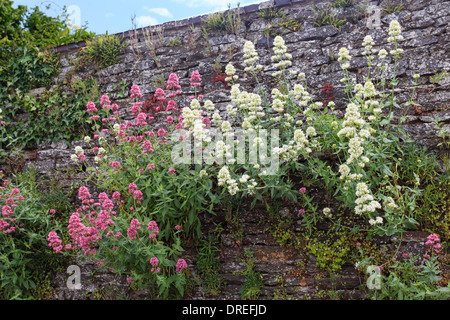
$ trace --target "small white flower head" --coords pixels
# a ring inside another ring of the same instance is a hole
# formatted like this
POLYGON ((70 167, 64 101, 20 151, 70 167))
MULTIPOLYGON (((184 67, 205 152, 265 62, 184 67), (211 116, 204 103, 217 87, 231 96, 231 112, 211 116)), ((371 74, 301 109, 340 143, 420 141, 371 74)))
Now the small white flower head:
POLYGON ((249 175, 245 174, 239 179, 240 184, 241 183, 246 183, 250 177, 249 175))
POLYGON ((392 20, 394 21, 391 21, 389 29, 389 34, 392 38, 393 37, 397 36, 401 34, 401 26, 397 20, 392 20))
POLYGON ((81 146, 77 146, 76 145, 75 150, 76 155, 78 155, 84 153, 84 151, 81 146))
POLYGON ((419 74, 415 74, 414 73, 413 78, 416 79, 420 78, 420 75, 419 74))
POLYGON ((78 162, 78 156, 76 154, 72 154, 71 156, 71 160, 76 163, 78 162))
POLYGON ((85 136, 84 139, 84 140, 88 145, 90 143, 91 139, 89 136, 85 136))
POLYGON ((326 216, 324 217, 330 218, 331 216, 331 209, 327 207, 323 209, 323 214, 326 216))
POLYGON ((351 60, 351 56, 349 55, 349 51, 344 47, 343 47, 339 50, 338 57, 338 61, 341 62, 348 60, 351 60))
POLYGON ((382 60, 384 60, 388 54, 388 53, 385 49, 381 49, 378 53, 379 58, 382 60))

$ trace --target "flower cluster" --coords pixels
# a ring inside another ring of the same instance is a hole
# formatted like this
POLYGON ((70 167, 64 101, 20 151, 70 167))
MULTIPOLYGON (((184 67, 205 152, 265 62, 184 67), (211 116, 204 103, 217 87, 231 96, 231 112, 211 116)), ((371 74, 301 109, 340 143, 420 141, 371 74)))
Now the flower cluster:
POLYGON ((283 72, 286 68, 292 65, 291 58, 292 60, 292 55, 288 53, 287 52, 287 47, 286 47, 284 39, 280 36, 276 36, 274 40, 274 51, 275 55, 271 57, 272 62, 276 62, 274 66, 275 68, 280 69, 274 73, 273 74, 274 77, 279 77, 283 72))
POLYGON ((62 245, 62 241, 61 241, 56 233, 57 232, 51 231, 48 235, 47 241, 48 239, 49 243, 49 246, 52 247, 55 252, 58 253, 63 249, 62 245))
POLYGON ((248 66, 243 70, 246 72, 255 73, 261 70, 262 70, 263 66, 259 64, 257 64, 259 57, 255 49, 254 44, 250 41, 246 41, 244 45, 243 52, 244 50, 244 63, 248 66))
POLYGON ((435 234, 430 234, 427 238, 427 240, 425 244, 428 246, 432 246, 433 250, 435 253, 439 253, 441 248, 441 244, 439 243, 440 241, 439 237, 435 234))

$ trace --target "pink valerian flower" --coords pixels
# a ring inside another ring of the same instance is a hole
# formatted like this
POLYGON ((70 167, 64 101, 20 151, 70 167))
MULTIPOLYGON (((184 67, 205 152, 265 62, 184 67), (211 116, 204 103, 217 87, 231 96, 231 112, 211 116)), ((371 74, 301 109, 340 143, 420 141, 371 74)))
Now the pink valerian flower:
POLYGON ((153 221, 149 221, 147 228, 148 231, 150 231, 149 239, 153 239, 154 243, 156 240, 156 235, 159 234, 159 228, 156 222, 156 221, 151 220, 153 221))
POLYGON ((136 219, 132 219, 130 223, 130 227, 127 230, 127 235, 130 240, 135 240, 137 235, 137 230, 139 230, 141 229, 139 221, 136 219))
POLYGON ((91 196, 88 190, 85 186, 81 186, 79 189, 78 195, 80 200, 84 200, 91 197, 91 196))
POLYGON ((154 152, 154 149, 152 149, 152 144, 149 140, 145 140, 143 143, 143 151, 142 153, 154 152))
POLYGON ((149 124, 145 121, 147 118, 147 114, 143 113, 139 113, 135 120, 136 120, 136 125, 140 126, 144 126, 149 124))
POLYGON ((2 215, 4 216, 8 216, 14 214, 14 213, 10 206, 6 205, 5 204, 2 208, 2 215))
POLYGON ((110 211, 112 210, 114 206, 113 202, 109 199, 105 199, 103 203, 103 208, 110 211))
POLYGON ((196 87, 201 86, 201 82, 202 80, 200 75, 198 71, 193 71, 191 75, 190 82, 191 80, 191 86, 192 86, 196 87))
POLYGON ((117 192, 113 192, 112 198, 114 198, 112 199, 116 201, 120 200, 121 195, 120 193, 116 191, 117 192))
POLYGON ((141 191, 140 190, 136 190, 133 192, 134 198, 134 199, 138 201, 142 201, 143 199, 143 195, 141 191))
POLYGON ((141 112, 141 107, 143 104, 143 102, 135 102, 132 107, 131 109, 132 113, 133 117, 134 116, 139 113, 141 112))
POLYGON ((161 88, 157 88, 154 95, 157 99, 158 100, 165 100, 165 93, 161 88))
POLYGON ((101 192, 98 197, 99 198, 99 202, 102 203, 103 203, 104 200, 108 199, 108 195, 104 192, 101 192))
POLYGON ((157 267, 159 263, 159 261, 157 257, 153 257, 150 259, 150 263, 153 267, 157 267))
POLYGON ((182 270, 186 269, 188 267, 187 264, 185 260, 180 258, 177 262, 176 267, 176 272, 182 272, 182 270))
POLYGON ((433 248, 435 253, 439 253, 441 248, 441 244, 438 242, 440 241, 439 237, 435 234, 430 234, 427 238, 426 245, 429 246, 433 245, 433 248))
POLYGON ((139 86, 135 85, 132 85, 131 89, 131 93, 130 97, 132 98, 136 96, 140 98, 143 96, 140 91, 140 90, 139 86))
POLYGON ((176 230, 180 230, 181 228, 181 226, 180 225, 176 225, 175 228, 176 230))
POLYGON ((63 249, 62 245, 62 241, 61 241, 56 233, 57 232, 51 231, 48 235, 47 241, 48 239, 49 243, 49 246, 52 247, 55 252, 58 253, 63 249))
POLYGON ((167 105, 166 111, 175 110, 179 110, 176 107, 177 105, 175 101, 173 100, 168 100, 167 105))
POLYGON ((10 224, 5 220, 0 220, 0 231, 1 231, 6 228, 10 226, 10 224))
POLYGON ((402 256, 404 258, 408 258, 409 254, 407 253, 403 253, 402 256))
POLYGON ((11 195, 19 194, 20 192, 20 190, 16 188, 13 188, 11 191, 11 195))
POLYGON ((86 158, 84 154, 82 153, 78 155, 78 160, 82 162, 85 161, 86 158))
POLYGON ((102 95, 101 98, 101 105, 108 105, 108 107, 111 103, 111 102, 108 96, 106 95, 102 95))
POLYGON ((50 209, 49 212, 51 214, 55 214, 56 212, 56 210, 54 209, 50 209))
POLYGON ((116 170, 121 168, 121 167, 119 162, 117 161, 111 161, 110 164, 110 166, 114 168, 113 171, 118 171, 116 170))
POLYGON ((299 214, 302 215, 306 212, 305 211, 304 209, 299 209, 299 214))
POLYGON ((130 183, 128 187, 128 192, 131 194, 135 193, 133 192, 139 189, 138 188, 136 184, 134 183, 130 183))
POLYGON ((170 174, 174 174, 176 171, 177 170, 173 168, 172 167, 169 171, 170 174))
POLYGON ((127 279, 126 279, 129 284, 131 284, 133 280, 133 277, 132 276, 128 276, 127 279))
POLYGON ((169 132, 165 130, 166 129, 160 128, 157 132, 158 136, 164 136, 169 132))
POLYGON ((300 194, 305 194, 306 190, 306 189, 307 188, 303 187, 299 189, 300 194))
POLYGON ((171 73, 169 76, 167 83, 166 89, 169 90, 181 89, 181 85, 180 87, 179 82, 178 76, 174 73, 171 73))
POLYGON ((147 166, 148 170, 154 170, 155 169, 155 165, 153 162, 152 164, 148 164, 147 166))
POLYGON ((99 229, 103 231, 107 230, 107 229, 109 225, 113 225, 116 224, 112 221, 110 216, 107 210, 101 210, 98 215, 97 218, 97 220, 93 221, 93 224, 99 229))
POLYGON ((111 106, 111 110, 115 111, 119 110, 119 106, 116 104, 112 104, 111 106))
POLYGON ((94 102, 90 101, 87 104, 87 113, 96 112, 99 110, 96 107, 94 102))
POLYGON ((172 116, 168 116, 165 120, 162 121, 166 122, 170 124, 173 123, 174 120, 172 116))
POLYGON ((19 201, 23 201, 24 199, 25 198, 21 195, 17 196, 16 200, 19 201))
POLYGON ((9 205, 10 204, 14 204, 14 198, 10 197, 6 199, 5 204, 9 205))

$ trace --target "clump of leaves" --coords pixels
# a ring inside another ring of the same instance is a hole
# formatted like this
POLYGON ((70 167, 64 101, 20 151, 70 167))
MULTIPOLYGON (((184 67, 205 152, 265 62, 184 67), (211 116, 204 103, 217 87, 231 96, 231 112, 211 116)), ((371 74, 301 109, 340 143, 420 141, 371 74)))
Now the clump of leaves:
POLYGON ((313 6, 314 16, 312 19, 314 24, 318 27, 327 25, 331 25, 338 29, 346 22, 346 19, 340 19, 333 13, 329 7, 322 8, 316 7, 318 6, 313 6))
POLYGON ((112 65, 116 64, 120 62, 120 55, 122 55, 126 46, 126 40, 113 35, 103 35, 86 41, 86 46, 82 50, 82 54, 86 57, 87 61, 93 62, 100 68, 105 68, 112 65))

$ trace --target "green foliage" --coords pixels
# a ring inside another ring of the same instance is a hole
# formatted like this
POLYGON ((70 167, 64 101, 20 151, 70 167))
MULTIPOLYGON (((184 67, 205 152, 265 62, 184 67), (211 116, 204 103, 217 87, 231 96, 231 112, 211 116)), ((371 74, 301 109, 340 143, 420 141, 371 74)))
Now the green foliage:
MULTIPOLYGON (((19 189, 20 193, 10 196, 14 198, 17 207, 13 209, 14 213, 10 217, 3 215, 1 220, 11 224, 0 232, 0 240, 2 244, 0 248, 0 299, 29 299, 38 298, 42 293, 42 283, 49 272, 54 272, 62 266, 61 256, 54 255, 48 245, 47 238, 48 233, 59 225, 58 219, 64 219, 65 212, 60 211, 62 207, 58 207, 57 218, 49 213, 51 202, 47 202, 46 198, 38 186, 36 174, 33 169, 14 177, 16 184, 11 183, 2 190, 3 195, 15 188, 19 189), (2 232, 13 226, 20 226, 14 232, 6 234, 2 232), (17 200, 18 196, 24 196, 24 201, 17 200), (9 218, 17 220, 13 223, 9 218)), ((61 204, 67 199, 62 196, 59 200, 61 204)), ((47 195, 53 194, 55 189, 50 189, 47 195)), ((5 205, 6 195, 2 199, 2 206, 5 205)))
POLYGON ((10 148, 13 146, 21 146, 22 147, 39 144, 43 142, 51 142, 63 139, 70 141, 79 139, 85 136, 90 130, 90 123, 93 122, 85 117, 87 101, 98 96, 96 80, 90 79, 86 81, 77 80, 72 83, 74 93, 71 95, 58 89, 51 92, 47 92, 42 96, 38 97, 18 91, 14 94, 9 96, 9 102, 3 113, 6 125, 0 129, 4 131, 0 142, 1 148, 10 148), (21 114, 27 116, 24 118, 17 118, 21 114))
POLYGON ((340 238, 334 241, 329 239, 321 241, 317 239, 311 242, 307 245, 307 249, 316 257, 316 262, 319 267, 324 269, 332 273, 340 271, 345 262, 346 264, 347 257, 350 251, 347 240, 345 236, 341 236, 340 238))
POLYGON ((336 29, 340 29, 340 28, 346 21, 346 19, 340 19, 333 13, 329 7, 326 7, 321 9, 317 6, 313 6, 314 16, 312 19, 314 24, 318 27, 328 25, 334 26, 336 29))
POLYGON ((85 56, 87 61, 93 63, 100 68, 105 68, 112 65, 116 64, 120 62, 120 57, 123 53, 126 46, 126 39, 120 38, 115 35, 101 35, 86 41, 86 47, 82 48, 81 54, 85 56))
POLYGON ((202 279, 202 285, 204 289, 207 292, 213 295, 218 295, 223 285, 223 281, 220 272, 220 262, 216 256, 221 250, 217 247, 218 243, 216 239, 210 234, 209 234, 207 239, 203 240, 199 249, 198 258, 196 265, 198 271, 202 279))
POLYGON ((406 260, 397 261, 389 267, 388 276, 381 275, 381 288, 378 290, 373 290, 369 291, 369 297, 378 300, 448 300, 450 297, 450 283, 445 287, 438 285, 441 279, 439 265, 435 257, 428 259, 421 263, 417 263, 418 256, 410 257, 406 260))
POLYGON ((263 277, 260 273, 254 270, 255 264, 256 259, 253 252, 250 248, 244 248, 244 259, 242 259, 246 269, 238 274, 240 274, 245 276, 244 280, 241 287, 241 298, 245 300, 256 300, 259 296, 261 292, 261 289, 264 284, 263 277))
POLYGON ((351 7, 358 3, 360 1, 358 0, 332 0, 331 4, 330 2, 330 7, 333 8, 344 8, 351 7))
POLYGON ((226 13, 220 12, 210 14, 204 22, 205 31, 218 32, 225 31, 230 32, 235 34, 239 33, 240 28, 241 24, 241 20, 239 11, 240 11, 239 4, 236 9, 231 9, 229 5, 226 13))
POLYGON ((262 18, 269 22, 276 18, 280 17, 281 9, 276 7, 268 7, 262 9, 255 13, 258 15, 262 18))

